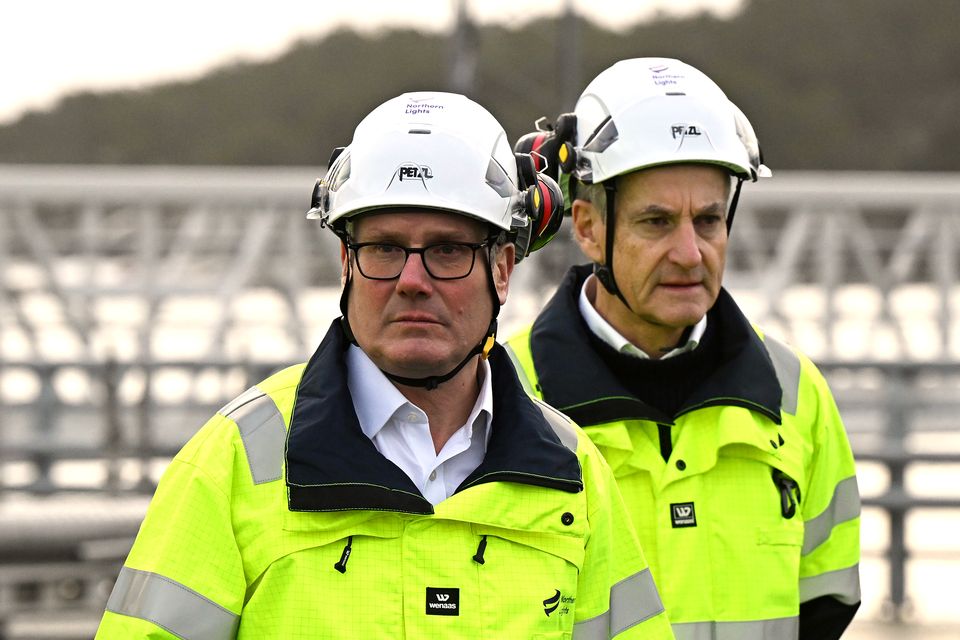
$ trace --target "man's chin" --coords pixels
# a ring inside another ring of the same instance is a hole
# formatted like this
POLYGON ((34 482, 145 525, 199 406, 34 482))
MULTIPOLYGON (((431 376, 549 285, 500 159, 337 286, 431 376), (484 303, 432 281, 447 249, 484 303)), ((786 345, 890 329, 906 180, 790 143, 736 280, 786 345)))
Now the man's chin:
POLYGON ((395 376, 417 379, 444 375, 450 372, 460 363, 462 359, 455 359, 448 354, 442 356, 438 354, 431 357, 429 352, 423 350, 405 357, 394 356, 382 363, 378 363, 381 369, 395 376))
POLYGON ((704 314, 684 314, 664 319, 663 326, 682 331, 697 324, 702 318, 704 314))
POLYGON ((660 308, 654 308, 654 315, 659 317, 664 325, 678 327, 686 327, 697 323, 707 312, 712 305, 712 301, 702 297, 695 300, 673 300, 668 303, 656 305, 660 308))

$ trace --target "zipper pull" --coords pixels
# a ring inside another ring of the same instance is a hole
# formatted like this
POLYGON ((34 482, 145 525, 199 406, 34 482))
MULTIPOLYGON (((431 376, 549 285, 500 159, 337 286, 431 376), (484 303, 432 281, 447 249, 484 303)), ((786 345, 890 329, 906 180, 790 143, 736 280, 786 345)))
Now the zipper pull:
POLYGON ((772 478, 780 493, 781 509, 782 516, 787 519, 791 519, 795 515, 797 506, 800 502, 801 498, 801 493, 798 485, 794 480, 778 469, 774 468, 772 472, 772 478), (794 493, 796 497, 794 500, 794 493))
POLYGON ((472 559, 480 565, 485 564, 484 555, 487 543, 487 535, 483 535, 476 552, 472 559))
POLYGON ((346 564, 352 552, 352 536, 349 536, 347 543, 343 550, 340 560, 334 565, 335 569, 342 574, 346 572, 346 564))

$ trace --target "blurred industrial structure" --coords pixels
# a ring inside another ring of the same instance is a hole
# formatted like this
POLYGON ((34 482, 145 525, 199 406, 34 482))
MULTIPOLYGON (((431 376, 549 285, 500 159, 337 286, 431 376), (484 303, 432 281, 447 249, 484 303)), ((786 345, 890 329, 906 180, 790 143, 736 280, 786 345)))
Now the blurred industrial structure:
MULTIPOLYGON (((64 619, 64 637, 89 637, 165 463, 218 407, 275 369, 306 359, 338 312, 339 252, 332 234, 302 217, 318 170, 305 168, 75 167, 0 165, 0 637, 29 637, 30 625, 64 619)), ((880 595, 861 614, 871 619, 913 617, 920 608, 908 578, 911 561, 927 559, 958 567, 960 545, 914 547, 907 532, 916 513, 936 520, 960 515, 960 495, 949 485, 930 491, 910 474, 918 468, 933 478, 960 476, 960 174, 778 173, 775 179, 745 187, 729 250, 726 282, 755 322, 810 354, 832 383, 861 466, 865 509, 865 553, 880 569, 865 572, 864 588, 880 595)), ((519 271, 502 317, 502 335, 533 317, 569 264, 580 259, 567 230, 519 271)))

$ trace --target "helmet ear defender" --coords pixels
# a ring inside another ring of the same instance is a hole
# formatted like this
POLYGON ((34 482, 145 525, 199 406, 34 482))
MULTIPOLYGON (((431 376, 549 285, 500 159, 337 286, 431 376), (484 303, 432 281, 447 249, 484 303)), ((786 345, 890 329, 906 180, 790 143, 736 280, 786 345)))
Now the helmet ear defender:
POLYGON ((576 155, 573 143, 576 133, 576 114, 567 113, 559 116, 555 125, 543 117, 536 122, 537 130, 522 136, 513 147, 517 158, 519 182, 522 193, 524 211, 531 221, 527 228, 518 230, 516 243, 524 256, 543 247, 553 238, 561 226, 564 209, 563 191, 558 183, 561 171, 568 174, 576 165, 576 155))
POLYGON ((577 133, 577 116, 573 113, 564 113, 558 117, 556 123, 551 123, 545 116, 536 121, 537 131, 529 133, 521 137, 514 146, 515 152, 526 153, 533 157, 538 171, 558 182, 560 186, 559 190, 563 212, 569 215, 570 211, 569 207, 573 199, 573 188, 575 181, 571 177, 577 166, 579 158, 575 145, 577 133), (570 194, 565 205, 562 198, 566 190, 570 194))
POLYGON ((528 224, 516 230, 517 261, 546 245, 555 235, 561 226, 563 214, 563 197, 561 189, 554 179, 537 170, 538 159, 531 154, 517 152, 515 155, 521 192, 521 207, 528 224))
POLYGON ((537 131, 526 134, 520 138, 514 146, 514 152, 529 154, 534 158, 537 171, 545 174, 555 181, 559 180, 559 172, 571 173, 576 166, 577 160, 574 144, 576 133, 577 116, 573 113, 560 114, 555 124, 542 117, 536 121, 537 131))

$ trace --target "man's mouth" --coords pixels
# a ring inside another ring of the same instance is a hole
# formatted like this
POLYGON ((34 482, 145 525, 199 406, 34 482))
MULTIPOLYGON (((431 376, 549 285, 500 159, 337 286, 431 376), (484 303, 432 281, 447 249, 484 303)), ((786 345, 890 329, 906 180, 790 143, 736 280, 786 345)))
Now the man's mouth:
POLYGON ((408 312, 394 316, 391 320, 392 323, 428 324, 442 324, 435 315, 419 312, 408 312))

